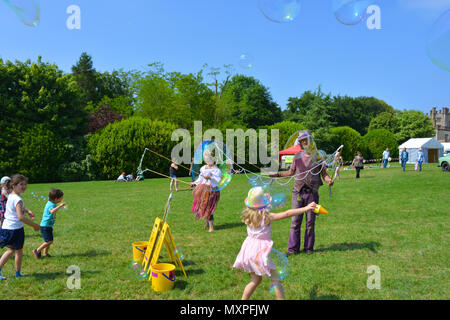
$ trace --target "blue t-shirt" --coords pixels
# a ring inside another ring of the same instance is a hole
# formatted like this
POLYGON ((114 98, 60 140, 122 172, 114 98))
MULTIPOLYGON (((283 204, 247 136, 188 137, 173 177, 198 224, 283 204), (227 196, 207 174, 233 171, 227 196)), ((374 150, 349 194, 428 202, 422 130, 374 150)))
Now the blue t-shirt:
POLYGON ((42 220, 40 224, 40 226, 47 227, 51 227, 54 225, 56 218, 56 214, 52 214, 51 215, 50 210, 57 207, 57 204, 51 201, 48 201, 44 209, 42 220))

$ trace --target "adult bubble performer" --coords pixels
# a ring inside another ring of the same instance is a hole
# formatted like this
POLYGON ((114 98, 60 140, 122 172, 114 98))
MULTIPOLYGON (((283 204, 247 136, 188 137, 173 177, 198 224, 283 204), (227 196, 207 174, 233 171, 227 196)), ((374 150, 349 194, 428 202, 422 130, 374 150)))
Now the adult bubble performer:
MULTIPOLYGON (((270 175, 272 177, 285 177, 295 175, 294 187, 292 191, 292 209, 304 207, 312 202, 319 203, 319 199, 318 188, 323 185, 322 178, 332 187, 333 181, 327 173, 325 162, 316 161, 316 155, 315 144, 312 136, 310 130, 304 130, 299 133, 298 140, 304 152, 295 156, 291 168, 287 171, 275 173, 270 175)), ((300 253, 301 237, 301 226, 303 218, 303 214, 291 218, 291 223, 288 246, 287 256, 300 253)), ((315 223, 316 215, 312 210, 306 211, 306 228, 304 238, 304 252, 308 254, 312 254, 314 250, 315 234, 315 223)))

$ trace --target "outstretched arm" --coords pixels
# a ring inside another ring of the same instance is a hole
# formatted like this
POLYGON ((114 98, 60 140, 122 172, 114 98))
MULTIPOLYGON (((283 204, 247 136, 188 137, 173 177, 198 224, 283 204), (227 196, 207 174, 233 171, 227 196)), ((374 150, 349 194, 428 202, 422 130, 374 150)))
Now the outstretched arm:
POLYGON ((304 207, 294 209, 290 209, 286 211, 279 213, 271 213, 270 212, 269 217, 271 221, 276 221, 288 218, 299 215, 306 212, 310 210, 314 210, 316 206, 316 202, 311 202, 311 203, 304 207))

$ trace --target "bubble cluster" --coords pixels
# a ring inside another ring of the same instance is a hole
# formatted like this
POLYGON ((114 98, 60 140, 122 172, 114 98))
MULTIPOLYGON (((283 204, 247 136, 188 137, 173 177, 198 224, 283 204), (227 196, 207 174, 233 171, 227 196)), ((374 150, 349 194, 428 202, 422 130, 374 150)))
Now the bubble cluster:
POLYGON ((293 21, 298 15, 300 11, 301 7, 301 0, 258 0, 258 8, 268 20, 278 23, 288 23, 293 21))
POLYGON ((369 0, 333 0, 333 11, 336 18, 339 22, 345 25, 354 25, 358 24, 363 21, 366 17, 367 13, 367 9, 372 2, 369 0))
POLYGON ((192 165, 192 178, 197 179, 200 172, 201 166, 205 163, 215 163, 221 172, 221 180, 217 187, 213 190, 219 191, 226 187, 232 178, 231 169, 232 171, 232 158, 230 153, 226 145, 220 141, 210 140, 205 140, 199 145, 194 154, 194 162, 192 165))
POLYGON ((447 10, 439 17, 433 25, 428 36, 426 47, 427 54, 431 61, 440 68, 450 72, 450 10, 447 10))
POLYGON ((33 27, 38 25, 40 21, 40 8, 38 0, 4 0, 5 3, 12 9, 25 25, 33 27))
POLYGON ((44 195, 35 193, 36 192, 31 192, 31 196, 33 200, 44 201, 48 201, 48 197, 44 195))

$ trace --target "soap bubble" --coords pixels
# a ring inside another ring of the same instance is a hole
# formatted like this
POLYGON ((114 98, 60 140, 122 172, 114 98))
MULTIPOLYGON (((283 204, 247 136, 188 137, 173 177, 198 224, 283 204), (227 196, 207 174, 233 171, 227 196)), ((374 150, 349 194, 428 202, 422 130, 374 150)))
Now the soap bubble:
POLYGON ((3 0, 17 15, 25 25, 33 27, 38 25, 40 21, 40 8, 38 0, 3 0))
POLYGON ((276 273, 278 274, 279 280, 284 280, 290 273, 290 266, 288 258, 282 253, 278 250, 274 248, 272 248, 269 255, 269 259, 272 261, 276 268, 276 273))
POLYGON ((339 22, 345 25, 355 25, 363 21, 366 17, 367 13, 367 9, 372 2, 369 0, 333 0, 333 11, 336 18, 339 22))
POLYGON ((174 251, 175 257, 177 254, 182 262, 185 258, 185 254, 183 249, 181 248, 176 248, 174 251))
POLYGON ((274 210, 279 209, 285 206, 289 198, 290 194, 290 189, 288 184, 284 183, 283 183, 277 179, 277 180, 274 179, 272 183, 266 185, 266 189, 270 195, 271 196, 271 200, 269 208, 270 210, 274 210))
POLYGON ((245 69, 249 69, 253 67, 254 61, 253 56, 247 53, 244 53, 240 55, 239 61, 239 65, 240 67, 245 69))
POLYGON ((142 264, 132 260, 129 266, 130 272, 131 277, 136 280, 141 280, 147 278, 147 274, 142 264))
POLYGON ((300 11, 301 7, 301 0, 258 0, 258 5, 259 9, 267 19, 274 22, 281 23, 288 23, 293 21, 298 15, 300 11))
POLYGON ((221 172, 221 180, 217 187, 214 188, 214 191, 219 191, 226 187, 232 178, 231 169, 232 171, 232 158, 230 153, 227 147, 224 143, 218 141, 212 140, 204 140, 199 146, 196 150, 194 154, 194 162, 192 165, 192 176, 195 180, 198 178, 200 171, 203 162, 210 163, 215 163, 221 172))
POLYGON ((439 67, 447 71, 450 71, 450 10, 447 10, 438 18, 432 27, 427 40, 426 49, 428 55, 432 62, 439 67))

